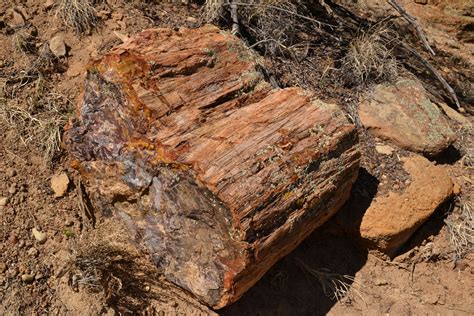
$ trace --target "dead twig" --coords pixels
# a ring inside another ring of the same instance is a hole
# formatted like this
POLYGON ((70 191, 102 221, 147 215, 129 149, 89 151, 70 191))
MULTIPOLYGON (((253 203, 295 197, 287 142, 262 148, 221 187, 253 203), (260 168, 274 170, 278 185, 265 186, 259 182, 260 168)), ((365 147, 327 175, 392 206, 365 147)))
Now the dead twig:
POLYGON ((422 64, 433 74, 446 90, 448 93, 452 98, 459 112, 463 113, 465 111, 461 106, 459 102, 459 100, 454 90, 437 70, 420 54, 414 49, 407 44, 402 41, 398 42, 408 51, 417 57, 422 64))
POLYGON ((92 204, 88 195, 81 180, 79 179, 76 186, 77 188, 78 205, 81 212, 82 213, 83 221, 86 225, 90 225, 89 224, 93 227, 95 227, 96 219, 92 205, 92 204))
POLYGON ((240 33, 240 29, 238 17, 238 8, 234 0, 232 0, 230 4, 230 10, 232 21, 232 34, 234 34, 235 35, 240 33))
POLYGON ((433 51, 433 50, 429 44, 427 39, 423 31, 420 27, 416 21, 414 17, 413 17, 395 0, 387 0, 387 1, 407 22, 413 26, 422 42, 426 49, 434 56, 437 54, 433 51))

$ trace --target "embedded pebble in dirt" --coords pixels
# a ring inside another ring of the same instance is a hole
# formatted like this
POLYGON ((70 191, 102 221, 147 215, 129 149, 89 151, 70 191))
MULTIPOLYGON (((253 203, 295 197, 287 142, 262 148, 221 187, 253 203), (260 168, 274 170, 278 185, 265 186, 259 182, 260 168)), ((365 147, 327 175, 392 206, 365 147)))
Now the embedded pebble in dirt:
POLYGON ((69 184, 69 179, 66 173, 62 172, 61 174, 55 175, 51 178, 51 187, 54 192, 55 196, 55 197, 60 198, 58 197, 63 197, 67 191, 69 184))
POLYGON ((47 234, 38 230, 35 228, 32 229, 32 234, 36 240, 39 244, 45 243, 47 238, 47 234))

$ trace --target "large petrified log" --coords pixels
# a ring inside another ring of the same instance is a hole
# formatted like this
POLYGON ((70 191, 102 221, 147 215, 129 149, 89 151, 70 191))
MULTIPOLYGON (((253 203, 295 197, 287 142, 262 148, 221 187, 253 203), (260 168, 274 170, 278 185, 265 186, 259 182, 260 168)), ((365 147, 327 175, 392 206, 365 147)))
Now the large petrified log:
POLYGON ((335 105, 327 104, 313 99, 311 94, 299 88, 273 89, 257 70, 257 59, 236 38, 211 26, 193 30, 152 29, 144 31, 89 65, 77 112, 67 128, 65 142, 76 166, 87 181, 89 193, 93 191, 95 206, 124 220, 139 243, 145 246, 166 278, 193 293, 198 299, 215 308, 220 308, 236 300, 264 274, 274 263, 293 249, 309 234, 337 211, 346 200, 359 167, 359 156, 354 128, 335 105))

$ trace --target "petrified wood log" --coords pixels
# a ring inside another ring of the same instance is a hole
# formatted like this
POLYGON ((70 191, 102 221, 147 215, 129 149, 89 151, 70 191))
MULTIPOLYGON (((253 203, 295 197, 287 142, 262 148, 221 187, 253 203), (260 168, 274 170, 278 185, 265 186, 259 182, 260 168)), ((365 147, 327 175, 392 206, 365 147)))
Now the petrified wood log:
POLYGON ((145 246, 166 278, 194 294, 198 299, 215 308, 220 308, 236 300, 264 274, 274 263, 293 249, 309 234, 337 211, 347 198, 359 166, 359 154, 355 129, 336 106, 315 100, 310 93, 298 88, 273 89, 257 70, 257 59, 238 39, 211 26, 193 30, 183 29, 176 31, 165 29, 146 30, 88 66, 81 102, 65 133, 65 144, 82 176, 87 180, 89 192, 95 192, 94 203, 101 209, 125 221, 138 242, 145 246))

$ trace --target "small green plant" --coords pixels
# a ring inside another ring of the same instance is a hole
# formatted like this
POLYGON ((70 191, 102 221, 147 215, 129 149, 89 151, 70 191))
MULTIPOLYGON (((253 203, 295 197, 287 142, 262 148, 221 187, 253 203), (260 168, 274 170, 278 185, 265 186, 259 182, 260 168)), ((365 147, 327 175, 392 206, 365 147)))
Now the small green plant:
POLYGON ((64 228, 63 231, 63 235, 68 238, 72 238, 75 237, 75 233, 72 229, 68 228, 64 228))

